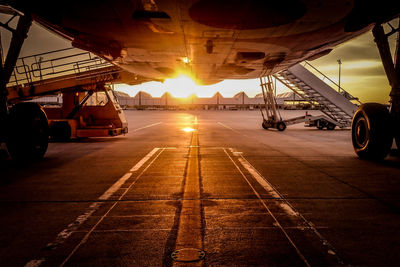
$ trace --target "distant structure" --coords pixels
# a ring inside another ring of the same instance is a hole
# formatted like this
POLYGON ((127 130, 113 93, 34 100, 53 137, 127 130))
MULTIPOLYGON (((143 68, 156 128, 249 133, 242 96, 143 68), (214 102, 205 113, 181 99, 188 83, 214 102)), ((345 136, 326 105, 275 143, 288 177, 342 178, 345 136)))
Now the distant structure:
MULTIPOLYGON (((160 97, 153 97, 148 93, 140 91, 133 97, 121 92, 115 92, 120 105, 124 108, 147 109, 188 109, 219 110, 258 109, 260 105, 264 104, 263 97, 261 93, 252 98, 248 97, 246 93, 240 92, 230 98, 224 97, 218 92, 211 97, 205 98, 198 97, 194 94, 186 98, 173 97, 170 93, 166 92, 160 97)), ((280 108, 293 109, 316 108, 308 102, 304 100, 293 92, 290 92, 277 95, 277 103, 280 108)))
MULTIPOLYGON (((153 97, 148 93, 140 91, 133 98, 126 93, 118 91, 114 91, 114 95, 122 107, 126 109, 147 109, 151 110, 162 109, 168 109, 172 110, 176 109, 183 110, 193 109, 210 110, 250 110, 257 109, 264 103, 262 94, 258 94, 253 98, 248 97, 246 93, 240 92, 230 98, 224 97, 218 92, 211 97, 205 98, 198 97, 194 94, 186 98, 173 97, 170 93, 166 92, 160 97, 153 97)), ((309 103, 293 92, 288 92, 286 93, 278 94, 276 97, 276 101, 279 108, 284 109, 312 109, 318 107, 309 103)), ((45 96, 31 100, 30 101, 36 102, 42 105, 62 105, 62 94, 54 95, 45 96)))

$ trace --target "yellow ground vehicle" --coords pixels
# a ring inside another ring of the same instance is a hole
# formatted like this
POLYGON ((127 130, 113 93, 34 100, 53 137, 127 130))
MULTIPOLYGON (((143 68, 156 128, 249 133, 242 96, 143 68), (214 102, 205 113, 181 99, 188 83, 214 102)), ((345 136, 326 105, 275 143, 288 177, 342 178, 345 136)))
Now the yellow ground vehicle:
POLYGON ((7 86, 9 103, 14 105, 10 107, 10 115, 7 129, 6 140, 8 150, 13 158, 41 158, 46 151, 49 136, 54 139, 63 141, 71 138, 116 136, 128 132, 128 126, 122 109, 117 101, 109 84, 120 78, 120 70, 104 60, 87 52, 80 52, 73 48, 69 48, 18 59, 15 69, 7 86), (58 106, 42 107, 34 102, 23 102, 29 99, 55 93, 62 93, 62 104, 58 106), (33 136, 27 139, 26 136, 33 136))
POLYGON ((70 138, 115 136, 128 132, 127 123, 124 114, 115 97, 112 90, 105 86, 101 91, 64 92, 63 97, 63 105, 60 107, 45 107, 44 110, 48 118, 51 137, 57 140, 66 140, 70 138))

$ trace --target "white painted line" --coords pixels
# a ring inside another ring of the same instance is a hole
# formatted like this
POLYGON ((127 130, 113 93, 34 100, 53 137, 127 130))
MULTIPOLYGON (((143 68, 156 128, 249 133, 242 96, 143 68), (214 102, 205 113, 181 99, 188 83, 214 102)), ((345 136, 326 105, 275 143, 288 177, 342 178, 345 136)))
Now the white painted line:
MULTIPOLYGON (((239 161, 242 165, 253 177, 267 192, 269 194, 274 198, 278 199, 282 199, 282 197, 259 173, 251 164, 242 157, 238 157, 239 161)), ((293 210, 293 208, 286 203, 282 202, 284 203, 280 203, 280 207, 289 215, 294 216, 298 216, 297 212, 293 210)))
POLYGON ((71 252, 60 265, 60 267, 64 266, 75 253, 81 246, 82 244, 86 243, 89 238, 90 235, 111 211, 118 203, 127 193, 133 186, 144 173, 154 162, 158 157, 164 150, 163 148, 153 159, 142 171, 123 193, 105 213, 88 232, 83 238, 75 247, 71 252))
POLYGON ((24 266, 26 267, 37 267, 41 265, 45 260, 46 259, 40 259, 38 260, 33 260, 29 262, 24 266))
POLYGON ((144 129, 155 126, 161 124, 162 124, 162 122, 158 122, 158 123, 151 124, 146 126, 135 129, 130 132, 134 132, 144 129))
MULTIPOLYGON (((280 207, 288 214, 299 218, 303 221, 306 226, 304 229, 310 229, 318 237, 320 241, 327 249, 327 253, 335 257, 339 264, 344 265, 344 263, 337 253, 335 248, 320 234, 313 223, 309 221, 290 204, 277 189, 274 188, 272 184, 267 181, 254 167, 244 157, 242 153, 239 153, 232 149, 229 150, 238 158, 238 160, 242 165, 253 177, 263 188, 275 198, 279 199, 283 203, 280 203, 280 207)), ((228 153, 224 150, 227 155, 231 158, 228 153)), ((280 223, 276 220, 278 227, 280 223)), ((233 162, 236 166, 238 165, 233 162)), ((239 171, 244 175, 240 170, 239 171)))
POLYGON ((259 194, 252 185, 240 168, 235 162, 229 154, 226 149, 222 149, 237 169, 242 176, 244 180, 248 183, 249 186, 260 201, 261 203, 267 211, 270 216, 272 217, 275 222, 274 225, 275 225, 280 228, 280 229, 294 249, 296 250, 297 254, 302 260, 306 266, 311 266, 308 262, 304 256, 295 244, 286 231, 282 226, 277 219, 273 214, 259 194))
POLYGON ((130 171, 133 172, 137 171, 141 166, 142 168, 143 164, 147 162, 160 148, 155 148, 151 151, 135 165, 130 171))
POLYGON ((133 175, 131 174, 133 173, 129 172, 124 175, 115 183, 104 193, 102 193, 104 194, 97 199, 101 200, 106 200, 110 198, 126 181, 127 180, 133 175))
POLYGON ((231 127, 224 124, 220 122, 217 123, 224 127, 233 131, 234 132, 235 132, 246 137, 249 137, 247 135, 240 132, 232 128, 231 127))
MULTIPOLYGON (((79 227, 101 206, 101 202, 93 202, 86 210, 85 212, 76 218, 74 222, 70 223, 66 228, 59 233, 53 242, 47 244, 46 249, 53 249, 63 243, 72 235, 72 233, 76 232, 79 227)), ((132 176, 132 172, 128 172, 120 178, 108 189, 97 199, 101 201, 107 200, 132 176)), ((151 151, 140 161, 131 169, 133 169, 138 166, 137 170, 153 155, 161 148, 155 148, 151 151)), ((24 267, 37 267, 44 263, 46 259, 42 258, 43 259, 29 261, 24 267)), ((126 189, 125 194, 131 187, 136 180, 126 189)), ((141 175, 147 168, 140 174, 141 175)), ((150 164, 155 161, 153 160, 150 164)))

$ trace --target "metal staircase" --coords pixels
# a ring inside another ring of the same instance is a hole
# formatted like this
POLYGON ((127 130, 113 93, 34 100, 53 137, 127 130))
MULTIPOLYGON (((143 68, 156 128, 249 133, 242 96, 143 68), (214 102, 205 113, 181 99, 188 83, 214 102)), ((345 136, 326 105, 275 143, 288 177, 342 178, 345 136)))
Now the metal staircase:
POLYGON ((46 94, 52 93, 61 89, 97 83, 95 81, 109 81, 115 79, 115 74, 122 72, 119 68, 115 66, 103 59, 89 52, 82 51, 75 48, 67 48, 25 57, 19 58, 13 72, 7 87, 9 92, 8 99, 14 99, 46 94))
MULTIPOLYGON (((300 64, 298 64, 288 69, 280 72, 274 75, 274 77, 305 100, 320 106, 320 110, 330 118, 339 123, 339 128, 350 127, 354 112, 357 110, 358 106, 350 101, 358 101, 358 99, 353 97, 347 92, 341 88, 337 91, 300 64)), ((318 71, 308 63, 306 63, 317 71, 318 71)))

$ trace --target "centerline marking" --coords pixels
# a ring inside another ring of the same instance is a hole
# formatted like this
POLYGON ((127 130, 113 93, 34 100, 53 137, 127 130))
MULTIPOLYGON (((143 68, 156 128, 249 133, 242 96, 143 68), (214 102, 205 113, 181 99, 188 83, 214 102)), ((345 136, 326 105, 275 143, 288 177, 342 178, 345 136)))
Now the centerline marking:
MULTIPOLYGON (((192 131, 192 136, 191 143, 189 147, 189 153, 186 171, 184 189, 182 201, 182 206, 179 218, 177 235, 175 243, 175 251, 186 249, 203 249, 202 226, 202 219, 200 185, 200 176, 199 149, 198 130, 196 125, 196 131, 192 131)), ((201 266, 202 262, 192 262, 190 266, 201 266)), ((178 261, 174 261, 172 266, 182 266, 182 263, 178 261)), ((194 120, 197 124, 197 115, 194 120)))

